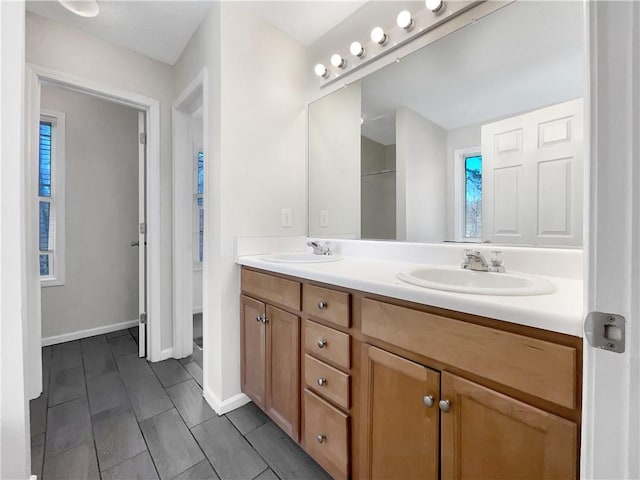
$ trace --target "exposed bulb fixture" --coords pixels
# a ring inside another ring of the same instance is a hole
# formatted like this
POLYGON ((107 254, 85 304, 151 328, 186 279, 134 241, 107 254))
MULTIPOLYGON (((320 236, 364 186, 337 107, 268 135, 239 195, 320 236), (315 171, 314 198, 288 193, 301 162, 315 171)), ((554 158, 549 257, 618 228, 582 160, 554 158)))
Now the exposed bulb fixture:
POLYGON ((361 44, 360 42, 356 41, 350 44, 350 53, 355 56, 359 58, 364 58, 366 54, 366 52, 364 48, 361 44))
POLYGON ((398 14, 397 19, 397 25, 402 28, 406 31, 411 31, 415 24, 410 12, 407 10, 403 10, 398 14))
POLYGON ((325 65, 321 64, 317 64, 314 68, 314 71, 316 75, 320 77, 325 79, 329 77, 329 72, 325 65))
POLYGON ((442 8, 444 4, 444 0, 425 0, 425 2, 426 8, 433 12, 438 12, 442 8))
POLYGON ((84 17, 94 17, 98 15, 100 11, 100 8, 96 0, 58 0, 63 7, 77 15, 84 17))
POLYGON ((387 42, 388 38, 388 37, 384 31, 381 27, 375 27, 371 32, 371 33, 370 37, 372 41, 379 44, 379 45, 383 45, 387 42))
POLYGON ((347 61, 339 54, 335 54, 331 56, 331 64, 335 67, 343 69, 347 67, 347 61))

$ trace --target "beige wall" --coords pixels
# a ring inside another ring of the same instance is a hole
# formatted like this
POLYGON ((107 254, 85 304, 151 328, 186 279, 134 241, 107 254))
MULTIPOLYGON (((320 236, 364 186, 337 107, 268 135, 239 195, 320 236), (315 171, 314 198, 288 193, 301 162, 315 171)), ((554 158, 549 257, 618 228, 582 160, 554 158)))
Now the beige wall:
POLYGON ((28 13, 26 17, 26 62, 45 67, 107 86, 157 99, 160 103, 160 198, 160 224, 162 248, 161 254, 160 281, 162 315, 160 320, 161 326, 161 348, 166 349, 172 347, 172 289, 171 266, 171 227, 172 221, 171 174, 171 107, 173 100, 173 67, 109 43, 98 38, 48 19, 28 13))
POLYGON ((42 108, 63 112, 66 116, 65 161, 66 193, 66 266, 65 285, 42 287, 42 334, 44 338, 135 320, 138 315, 138 249, 130 247, 130 241, 137 240, 138 208, 138 112, 134 109, 93 97, 55 87, 43 86, 41 101, 42 108))

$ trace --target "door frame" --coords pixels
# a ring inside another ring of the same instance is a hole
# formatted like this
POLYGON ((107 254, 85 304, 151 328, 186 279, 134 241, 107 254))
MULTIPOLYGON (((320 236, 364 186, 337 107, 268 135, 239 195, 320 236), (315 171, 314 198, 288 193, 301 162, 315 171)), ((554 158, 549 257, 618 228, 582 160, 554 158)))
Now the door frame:
POLYGON ((147 133, 146 151, 147 253, 148 259, 146 275, 147 293, 147 319, 148 341, 147 360, 156 361, 161 359, 160 319, 162 319, 160 281, 161 253, 160 208, 160 102, 156 99, 111 87, 97 82, 27 62, 25 76, 26 83, 25 128, 25 179, 24 192, 25 210, 24 215, 25 255, 27 302, 24 308, 28 329, 26 342, 29 361, 26 369, 28 382, 27 389, 29 398, 36 398, 42 390, 41 357, 41 290, 37 258, 38 207, 37 202, 37 170, 35 162, 31 161, 38 150, 38 128, 42 85, 51 85, 86 94, 144 111, 147 133))
MULTIPOLYGON (((192 148, 189 135, 189 124, 191 116, 198 108, 202 106, 202 148, 205 159, 203 205, 207 213, 210 204, 208 188, 209 142, 207 134, 209 125, 208 90, 208 71, 204 67, 172 104, 172 130, 173 146, 172 169, 172 205, 173 209, 172 236, 173 245, 172 254, 173 298, 173 357, 180 358, 190 355, 193 351, 193 229, 192 225, 193 185, 193 161, 185 162, 184 158, 188 151, 190 161, 192 148)), ((205 326, 208 322, 207 302, 203 300, 206 293, 207 273, 211 263, 208 259, 206 248, 202 266, 203 288, 202 314, 203 318, 203 348, 206 352, 208 341, 208 330, 205 326)), ((204 218, 204 230, 206 238, 209 227, 206 213, 204 218)), ((206 362, 203 366, 203 372, 207 369, 206 362)), ((203 374, 205 383, 207 377, 203 374)))

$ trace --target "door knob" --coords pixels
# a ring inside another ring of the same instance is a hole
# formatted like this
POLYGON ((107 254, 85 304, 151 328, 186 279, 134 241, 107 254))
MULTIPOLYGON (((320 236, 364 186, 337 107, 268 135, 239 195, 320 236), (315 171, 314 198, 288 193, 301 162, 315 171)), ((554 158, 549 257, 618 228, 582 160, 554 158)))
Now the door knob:
POLYGON ((323 434, 318 434, 320 435, 317 435, 316 439, 318 443, 323 444, 325 442, 326 438, 327 437, 323 434))
POLYGON ((451 403, 449 400, 440 400, 439 403, 439 409, 443 412, 449 412, 451 409, 452 404, 451 403))
POLYGON ((434 399, 432 395, 425 395, 423 398, 423 402, 426 407, 429 408, 433 407, 434 403, 434 399))
POLYGON ((326 385, 327 381, 325 378, 318 378, 317 383, 320 387, 324 387, 322 386, 326 385))
POLYGON ((320 300, 317 305, 318 309, 323 310, 329 305, 325 302, 321 300, 320 300))
POLYGON ((326 345, 327 343, 325 339, 320 338, 319 340, 318 338, 317 344, 318 348, 323 349, 326 345))

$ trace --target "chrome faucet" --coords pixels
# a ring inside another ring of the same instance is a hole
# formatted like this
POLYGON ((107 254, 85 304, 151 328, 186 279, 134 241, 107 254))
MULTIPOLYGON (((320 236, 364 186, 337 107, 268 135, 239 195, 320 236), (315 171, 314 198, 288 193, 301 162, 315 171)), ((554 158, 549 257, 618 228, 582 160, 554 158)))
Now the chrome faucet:
POLYGON ((308 241, 307 246, 313 247, 313 254, 318 255, 332 255, 331 246, 330 242, 308 241))
POLYGON ((502 251, 491 251, 492 255, 491 264, 488 263, 483 255, 480 251, 468 249, 464 251, 463 257, 464 259, 461 268, 474 271, 495 272, 504 272, 503 260, 500 257, 502 251))

